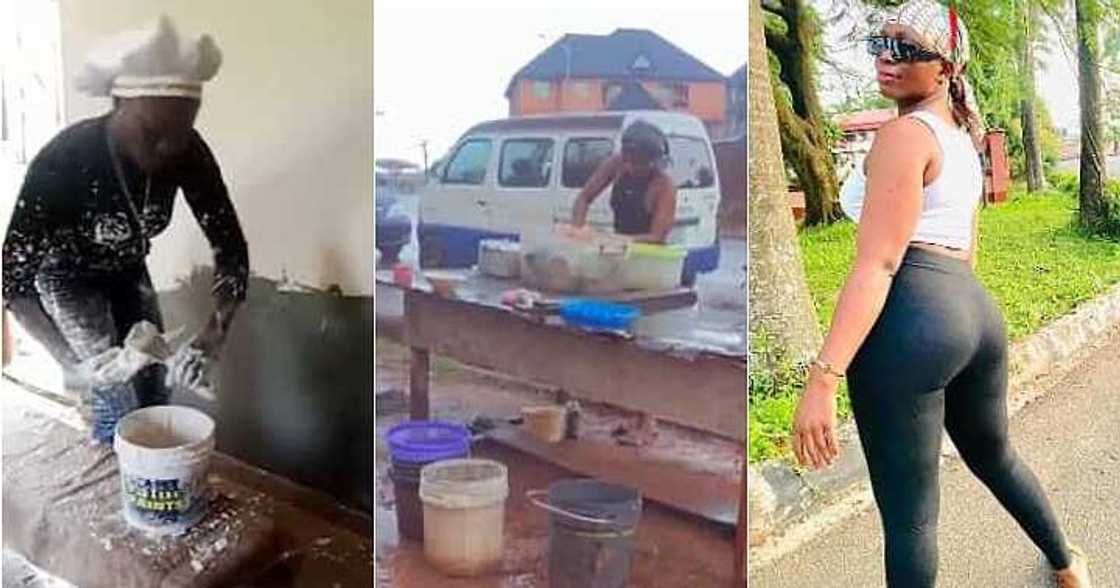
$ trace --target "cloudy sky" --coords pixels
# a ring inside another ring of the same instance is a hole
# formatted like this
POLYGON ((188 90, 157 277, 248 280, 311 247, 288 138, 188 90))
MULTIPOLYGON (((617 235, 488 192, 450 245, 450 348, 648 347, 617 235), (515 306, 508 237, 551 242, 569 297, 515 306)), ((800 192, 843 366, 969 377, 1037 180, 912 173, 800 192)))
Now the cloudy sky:
MULTIPOLYGON (((375 5, 374 95, 375 99, 375 152, 377 157, 397 157, 419 162, 422 158, 419 142, 428 141, 431 158, 440 157, 467 128, 478 121, 506 116, 509 108, 503 93, 513 73, 565 33, 607 34, 619 27, 651 29, 726 75, 745 63, 747 40, 747 3, 742 1, 702 0, 655 5, 641 0, 569 0, 462 2, 439 0, 379 0, 375 5)), ((1045 59, 1045 70, 1039 73, 1039 89, 1057 125, 1076 129, 1078 118, 1076 69, 1070 57, 1058 47, 1045 59)), ((872 81, 873 67, 861 46, 854 46, 842 37, 852 29, 852 22, 840 22, 826 33, 832 57, 846 68, 872 81)), ((822 67, 825 101, 842 99, 844 93, 836 75, 822 67)), ((813 0, 826 14, 834 0, 813 0)))
POLYGON ((441 156, 469 126, 482 120, 505 117, 509 108, 503 94, 510 79, 517 70, 565 33, 608 34, 618 28, 645 28, 654 31, 727 76, 746 62, 747 30, 747 3, 740 0, 693 0, 663 4, 637 0, 541 0, 530 2, 492 0, 485 2, 449 2, 445 0, 379 0, 375 3, 374 46, 375 157, 399 157, 418 162, 422 159, 419 142, 427 139, 432 159, 441 156))

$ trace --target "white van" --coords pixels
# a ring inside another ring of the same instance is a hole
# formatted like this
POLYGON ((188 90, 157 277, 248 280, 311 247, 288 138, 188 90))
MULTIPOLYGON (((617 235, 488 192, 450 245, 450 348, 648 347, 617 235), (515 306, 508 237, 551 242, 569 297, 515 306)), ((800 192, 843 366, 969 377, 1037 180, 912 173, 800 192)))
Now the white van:
MULTIPOLYGON (((477 263, 479 241, 491 238, 519 239, 521 231, 528 227, 544 227, 571 219, 573 205, 581 188, 602 161, 620 149, 622 131, 634 120, 643 120, 659 127, 667 137, 669 147, 667 171, 678 187, 676 220, 667 242, 689 249, 682 280, 690 284, 697 273, 715 270, 719 261, 717 219, 720 189, 713 148, 706 129, 698 118, 681 112, 651 111, 543 115, 511 118, 480 123, 467 131, 450 151, 438 173, 421 192, 418 231, 422 267, 469 267, 477 263)), ((613 226, 609 185, 593 204, 587 217, 590 224, 610 231, 613 226)))

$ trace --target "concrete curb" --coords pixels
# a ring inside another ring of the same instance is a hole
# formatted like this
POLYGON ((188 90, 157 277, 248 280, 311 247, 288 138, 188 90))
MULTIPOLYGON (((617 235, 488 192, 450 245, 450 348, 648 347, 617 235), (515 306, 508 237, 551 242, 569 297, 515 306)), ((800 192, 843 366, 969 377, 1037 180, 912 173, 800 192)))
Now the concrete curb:
MULTIPOLYGON (((765 565, 791 552, 833 526, 874 506, 865 463, 854 423, 848 422, 839 426, 842 454, 837 464, 825 471, 796 472, 788 462, 774 460, 748 466, 748 501, 750 560, 752 566, 765 565)), ((1102 295, 1081 305, 1022 341, 1011 344, 1009 376, 1009 413, 1013 415, 1046 392, 1050 383, 1068 372, 1085 353, 1100 344, 1105 335, 1120 326, 1120 285, 1116 285, 1102 295)), ((954 458, 958 455, 946 436, 943 457, 954 458)))

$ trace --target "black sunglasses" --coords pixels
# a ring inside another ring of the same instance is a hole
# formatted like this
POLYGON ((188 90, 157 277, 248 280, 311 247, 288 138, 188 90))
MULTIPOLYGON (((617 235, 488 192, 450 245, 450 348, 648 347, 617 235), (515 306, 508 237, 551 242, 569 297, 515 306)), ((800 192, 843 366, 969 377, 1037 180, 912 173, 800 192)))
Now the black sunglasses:
POLYGON ((924 48, 914 43, 900 39, 883 35, 875 35, 867 38, 867 49, 869 54, 876 56, 881 55, 883 51, 890 51, 891 60, 897 62, 926 62, 940 60, 942 55, 924 48))

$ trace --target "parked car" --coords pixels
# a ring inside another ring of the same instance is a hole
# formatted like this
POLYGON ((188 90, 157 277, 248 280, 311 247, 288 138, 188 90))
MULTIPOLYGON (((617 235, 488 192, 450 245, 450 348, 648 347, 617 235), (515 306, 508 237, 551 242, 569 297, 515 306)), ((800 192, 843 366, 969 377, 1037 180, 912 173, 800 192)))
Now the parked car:
POLYGON ((411 242, 412 222, 409 216, 400 208, 398 197, 390 190, 380 187, 375 192, 375 246, 380 253, 382 264, 389 265, 396 263, 399 258, 401 250, 411 242))
POLYGON ((395 159, 376 159, 375 164, 375 175, 378 187, 387 187, 396 193, 413 194, 426 182, 425 171, 421 166, 407 161, 395 159))
MULTIPOLYGON (((682 278, 685 283, 691 283, 696 274, 717 269, 719 260, 717 217, 721 195, 713 148, 707 131, 700 120, 686 113, 650 110, 601 113, 586 113, 519 117, 483 122, 468 130, 449 152, 438 172, 421 191, 418 231, 421 267, 468 267, 477 263, 479 241, 492 238, 518 240, 523 229, 546 226, 570 219, 577 195, 600 163, 620 148, 622 130, 635 120, 642 119, 661 128, 669 143, 668 173, 676 182, 678 193, 676 219, 667 242, 689 249, 682 278)), ((587 219, 590 225, 609 230, 614 226, 608 189, 593 203, 587 219)))

